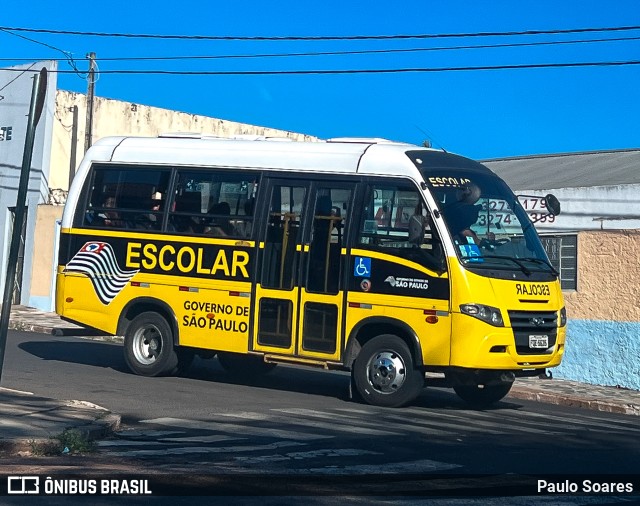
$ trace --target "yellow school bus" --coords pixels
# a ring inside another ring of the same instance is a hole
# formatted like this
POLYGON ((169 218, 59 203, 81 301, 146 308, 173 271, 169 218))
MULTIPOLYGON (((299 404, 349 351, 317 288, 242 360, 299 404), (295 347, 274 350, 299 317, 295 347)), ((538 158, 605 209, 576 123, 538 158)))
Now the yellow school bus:
MULTIPOLYGON (((538 375, 560 363, 564 352, 566 316, 559 280, 523 207, 504 181, 480 163, 451 153, 377 139, 333 139, 319 142, 231 139, 178 135, 153 138, 113 137, 100 140, 87 152, 70 189, 63 216, 57 272, 56 311, 65 319, 124 338, 124 357, 129 368, 138 375, 153 376, 173 374, 188 367, 195 356, 217 359, 232 374, 262 374, 282 363, 351 371, 353 392, 370 404, 393 407, 411 403, 429 381, 451 387, 463 400, 478 406, 498 401, 508 393, 516 377, 538 375)), ((560 212, 556 200, 547 196, 549 212, 560 212)))

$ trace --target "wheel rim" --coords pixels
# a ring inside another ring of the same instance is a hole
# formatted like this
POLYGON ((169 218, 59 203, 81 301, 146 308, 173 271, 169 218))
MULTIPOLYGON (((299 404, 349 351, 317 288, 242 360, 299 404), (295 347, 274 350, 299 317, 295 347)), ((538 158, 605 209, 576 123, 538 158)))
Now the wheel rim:
POLYGON ((140 364, 147 365, 153 364, 158 358, 162 350, 162 339, 160 330, 155 325, 149 324, 140 328, 134 333, 133 340, 133 353, 136 359, 140 364))
POLYGON ((399 391, 406 379, 406 367, 402 358, 398 353, 391 351, 383 351, 374 355, 370 360, 367 368, 369 384, 377 391, 384 394, 391 394, 399 391))

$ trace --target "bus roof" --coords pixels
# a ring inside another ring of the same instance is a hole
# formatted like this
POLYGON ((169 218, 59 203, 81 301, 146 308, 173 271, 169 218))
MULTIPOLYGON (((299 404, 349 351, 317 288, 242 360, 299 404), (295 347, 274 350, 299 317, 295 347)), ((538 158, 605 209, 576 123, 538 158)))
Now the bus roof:
POLYGON ((416 181, 422 180, 418 170, 432 170, 470 169, 490 173, 489 169, 477 162, 458 155, 420 146, 375 138, 337 138, 324 141, 284 142, 282 138, 244 138, 237 139, 219 138, 197 134, 166 134, 158 137, 106 137, 96 142, 86 154, 74 178, 78 180, 71 191, 85 179, 92 164, 102 162, 107 163, 180 167, 207 167, 261 169, 289 172, 323 174, 353 174, 408 177, 416 181))
MULTIPOLYGON (((354 173, 408 175, 415 175, 415 165, 406 157, 405 152, 423 148, 410 144, 394 142, 382 139, 349 138, 331 139, 327 141, 295 142, 281 142, 285 139, 255 138, 228 139, 202 136, 170 134, 158 137, 107 137, 96 142, 85 156, 85 160, 92 162, 106 162, 182 166, 264 168, 273 169, 345 174, 354 173)), ((88 170, 88 166, 80 169, 88 170)))

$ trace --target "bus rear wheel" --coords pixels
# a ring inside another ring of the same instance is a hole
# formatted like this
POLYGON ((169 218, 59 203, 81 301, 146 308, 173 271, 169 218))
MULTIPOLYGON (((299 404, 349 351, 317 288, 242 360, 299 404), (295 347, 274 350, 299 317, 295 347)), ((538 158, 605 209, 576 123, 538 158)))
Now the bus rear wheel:
POLYGON ((512 382, 489 385, 457 385, 452 387, 458 396, 469 404, 474 407, 484 407, 489 406, 503 399, 509 392, 513 384, 512 382))
POLYGON ((178 355, 173 343, 173 333, 165 318, 154 312, 145 312, 134 318, 127 328, 124 341, 124 356, 126 364, 132 372, 144 376, 157 376, 173 374, 177 370, 179 363, 178 355))
POLYGON ((419 395, 425 384, 424 375, 415 365, 410 349, 404 341, 397 336, 388 334, 378 336, 365 343, 357 357, 352 370, 353 381, 359 394, 365 402, 374 405, 388 407, 399 407, 407 404, 415 399, 419 395))

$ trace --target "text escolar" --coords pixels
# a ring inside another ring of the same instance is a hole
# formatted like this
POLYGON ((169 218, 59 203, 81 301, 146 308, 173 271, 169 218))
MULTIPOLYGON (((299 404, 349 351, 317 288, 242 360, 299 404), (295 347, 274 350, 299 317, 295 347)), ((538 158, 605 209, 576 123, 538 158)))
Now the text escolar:
POLYGON ((127 245, 126 264, 128 268, 151 270, 158 268, 164 271, 170 272, 177 268, 181 272, 187 274, 205 274, 213 276, 220 275, 235 277, 239 275, 245 278, 249 278, 247 266, 249 262, 249 254, 245 251, 234 250, 230 251, 220 249, 211 265, 205 265, 204 261, 205 253, 203 247, 194 248, 190 246, 184 246, 177 248, 169 243, 161 246, 151 243, 144 244, 130 241, 127 245))

